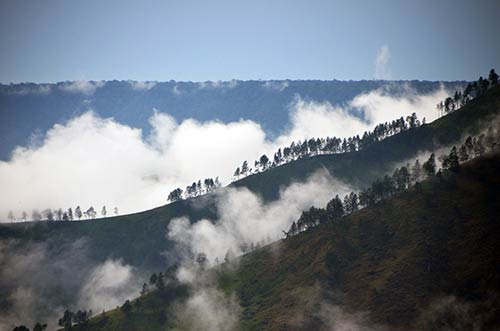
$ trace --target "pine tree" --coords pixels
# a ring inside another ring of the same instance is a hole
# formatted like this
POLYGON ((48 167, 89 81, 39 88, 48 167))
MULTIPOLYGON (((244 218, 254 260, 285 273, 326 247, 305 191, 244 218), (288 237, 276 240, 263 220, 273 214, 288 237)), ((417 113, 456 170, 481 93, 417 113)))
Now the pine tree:
POLYGON ((497 85, 498 83, 499 76, 496 73, 494 69, 491 69, 489 75, 489 79, 491 83, 491 86, 497 85))
POLYGON ((426 175, 429 176, 434 176, 436 172, 436 168, 435 155, 433 152, 426 162, 425 161, 422 167, 425 172, 426 175))

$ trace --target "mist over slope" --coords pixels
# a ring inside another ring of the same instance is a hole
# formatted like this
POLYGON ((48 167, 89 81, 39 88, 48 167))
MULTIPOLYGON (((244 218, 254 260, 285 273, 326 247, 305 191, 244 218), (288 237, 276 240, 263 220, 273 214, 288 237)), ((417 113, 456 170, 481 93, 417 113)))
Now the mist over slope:
POLYGON ((499 245, 500 225, 497 218, 500 187, 500 156, 499 151, 483 155, 461 165, 457 172, 447 171, 403 192, 342 218, 324 220, 320 225, 296 235, 256 250, 233 261, 205 270, 203 265, 192 261, 174 272, 167 272, 166 287, 148 291, 130 303, 91 320, 88 330, 184 330, 453 330, 496 330, 500 324, 499 245))
MULTIPOLYGON (((133 286, 152 272, 165 268, 183 257, 182 244, 195 237, 203 247, 214 247, 210 260, 220 259, 226 249, 237 249, 251 241, 263 244, 275 239, 281 230, 286 230, 291 221, 312 205, 321 206, 329 196, 359 188, 421 152, 438 148, 461 139, 466 132, 478 132, 500 109, 500 89, 494 87, 481 99, 472 101, 463 108, 430 124, 394 136, 361 151, 344 154, 304 158, 259 174, 250 176, 217 193, 177 202, 142 213, 91 221, 73 222, 36 222, 1 225, 0 232, 3 248, 0 252, 0 262, 6 271, 12 271, 2 289, 3 300, 0 304, 4 307, 18 307, 11 311, 5 310, 1 321, 10 326, 26 316, 18 313, 32 309, 31 318, 39 317, 52 318, 46 313, 60 314, 64 307, 79 309, 106 307, 134 296, 132 288, 137 292, 141 289, 133 286), (36 256, 37 265, 51 272, 57 272, 58 268, 72 271, 72 264, 82 266, 78 273, 91 282, 75 281, 66 285, 65 277, 54 279, 40 277, 34 282, 28 278, 15 276, 31 273, 30 264, 36 251, 46 252, 36 256), (175 231, 175 226, 188 229, 177 233, 186 233, 191 237, 179 237, 174 241, 166 238, 168 230, 175 231), (93 289, 105 289, 109 296, 106 301, 89 299, 100 297, 89 295, 93 289), (209 233, 223 233, 222 245, 211 246, 218 237, 211 238, 209 233), (309 177, 321 169, 325 175, 319 181, 309 177), (80 241, 83 245, 74 252, 69 245, 80 241), (61 251, 66 251, 67 260, 58 260, 61 251), (117 280, 117 289, 110 285, 110 280, 117 280), (189 223, 182 219, 188 218, 194 225, 189 229, 189 223), (240 225, 238 215, 246 216, 240 225), (300 194, 317 191, 323 194, 300 194), (290 213, 278 212, 285 207, 290 213), (273 235, 268 240, 266 231, 273 235), (57 291, 58 296, 52 296, 53 291, 57 291), (333 176, 335 180, 323 180, 333 176), (294 203, 295 209, 288 207, 294 203), (206 220, 197 225, 198 220, 206 220), (28 298, 39 298, 34 301, 28 298)), ((207 299, 207 293, 200 293, 200 300, 207 299)))
MULTIPOLYGON (((147 129, 121 122, 114 118, 103 117, 95 110, 76 115, 66 122, 56 124, 36 139, 29 146, 16 148, 8 161, 0 161, 0 215, 7 216, 11 210, 18 221, 23 212, 27 212, 29 220, 33 210, 83 207, 86 211, 91 205, 99 212, 104 204, 110 212, 116 206, 122 214, 149 209, 163 204, 168 192, 201 179, 218 177, 224 186, 231 181, 235 170, 245 159, 251 163, 263 154, 271 155, 279 148, 291 143, 315 137, 335 136, 342 138, 373 130, 376 125, 416 113, 419 119, 429 122, 438 116, 435 105, 451 93, 440 85, 434 84, 437 89, 422 94, 408 83, 387 83, 381 88, 357 95, 340 106, 336 106, 330 102, 304 98, 297 94, 281 112, 289 117, 282 124, 286 126, 280 133, 273 136, 262 127, 262 123, 245 118, 229 122, 215 120, 201 121, 191 118, 179 121, 171 114, 155 110, 147 118, 148 124, 147 129)), ((93 85, 92 96, 105 85, 93 85)), ((7 130, 6 135, 19 130, 7 130)))

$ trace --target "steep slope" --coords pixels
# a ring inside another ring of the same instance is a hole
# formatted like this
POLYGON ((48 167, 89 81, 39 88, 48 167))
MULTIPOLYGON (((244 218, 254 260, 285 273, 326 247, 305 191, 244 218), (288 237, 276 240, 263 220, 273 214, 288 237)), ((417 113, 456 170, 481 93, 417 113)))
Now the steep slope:
MULTIPOLYGON (((232 266, 223 265, 211 271, 212 284, 228 294, 236 294, 240 309, 238 316, 239 330, 328 330, 332 327, 367 327, 378 330, 404 329, 431 330, 449 327, 454 330, 493 329, 500 327, 500 253, 498 210, 500 203, 500 154, 489 154, 463 164, 458 173, 448 173, 424 182, 419 186, 341 219, 329 221, 300 234, 265 247, 242 257, 232 266)), ((162 330, 170 328, 182 329, 191 322, 179 321, 179 309, 194 292, 179 284, 170 283, 166 290, 152 292, 133 301, 129 311, 118 309, 92 319, 88 330, 162 330)), ((195 320, 199 317, 188 310, 189 319, 195 320)))
MULTIPOLYGON (((454 296, 465 300, 472 306, 486 304, 500 293, 500 244, 497 239, 500 234, 498 215, 500 200, 500 156, 496 154, 466 164, 458 174, 448 174, 443 178, 425 182, 420 190, 415 189, 383 202, 372 208, 368 208, 335 222, 331 222, 282 242, 279 248, 279 257, 275 258, 269 249, 243 258, 237 272, 223 283, 238 292, 244 308, 242 324, 249 329, 281 329, 285 326, 292 327, 293 315, 305 314, 304 321, 315 321, 320 304, 325 303, 344 306, 352 312, 368 312, 373 322, 405 328, 415 324, 422 313, 428 309, 432 301, 454 296), (318 294, 315 290, 318 285, 324 292, 318 294), (303 296, 302 292, 309 293, 311 297, 303 296), (287 310, 281 307, 287 301, 287 310)), ((497 300, 492 307, 485 307, 481 313, 489 313, 498 319, 500 306, 497 300)))
MULTIPOLYGON (((500 87, 492 89, 483 97, 470 103, 462 109, 416 129, 407 131, 372 145, 361 151, 342 154, 317 156, 298 160, 240 180, 230 186, 235 187, 246 187, 263 197, 266 202, 277 198, 281 189, 294 182, 301 181, 320 169, 326 169, 335 177, 360 187, 364 187, 380 176, 394 169, 395 165, 416 156, 421 151, 432 150, 451 143, 461 138, 466 132, 477 133, 478 128, 500 112, 500 87)), ((121 258, 127 263, 139 267, 143 270, 156 270, 165 266, 165 260, 161 253, 168 249, 171 243, 165 239, 165 230, 170 220, 175 217, 187 216, 193 221, 203 218, 217 218, 216 195, 210 194, 205 196, 174 203, 151 210, 135 214, 83 222, 46 222, 21 224, 0 224, 0 240, 15 239, 41 241, 50 241, 54 246, 60 245, 62 241, 74 241, 80 238, 86 238, 89 242, 91 257, 98 261, 102 261, 109 257, 121 258)))
POLYGON ((498 86, 489 91, 484 97, 474 100, 458 111, 454 112, 426 125, 395 135, 370 146, 358 152, 319 156, 301 159, 267 171, 263 173, 245 178, 234 183, 234 187, 244 186, 260 194, 266 199, 273 199, 277 198, 280 188, 298 180, 303 180, 310 174, 319 169, 326 169, 334 176, 347 182, 363 187, 370 184, 374 179, 394 170, 394 165, 412 158, 424 151, 432 151, 456 142, 468 134, 477 134, 478 130, 485 127, 490 120, 500 114, 500 90, 498 86))

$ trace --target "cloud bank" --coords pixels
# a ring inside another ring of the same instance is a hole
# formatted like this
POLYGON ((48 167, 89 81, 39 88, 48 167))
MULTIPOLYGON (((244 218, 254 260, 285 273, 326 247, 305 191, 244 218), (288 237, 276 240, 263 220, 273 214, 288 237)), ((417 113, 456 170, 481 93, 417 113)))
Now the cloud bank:
MULTIPOLYGON (((357 96, 344 107, 334 106, 327 102, 305 101, 299 97, 290 105, 290 124, 288 129, 274 139, 269 139, 259 124, 249 120, 227 123, 215 121, 200 122, 190 119, 178 123, 168 114, 157 112, 150 118, 151 134, 145 137, 140 130, 120 123, 110 118, 100 118, 91 111, 50 129, 39 144, 14 150, 11 160, 0 162, 0 219, 5 220, 10 209, 18 219, 24 209, 30 214, 32 209, 89 207, 94 206, 98 210, 105 204, 110 211, 115 205, 124 213, 148 209, 165 203, 168 192, 177 187, 183 188, 194 180, 219 176, 223 184, 229 182, 235 169, 246 159, 251 163, 265 152, 270 157, 278 147, 289 145, 292 140, 326 136, 344 137, 362 133, 373 128, 376 124, 416 112, 420 118, 426 117, 428 122, 436 117, 435 104, 448 94, 442 89, 431 94, 417 95, 410 90, 404 92, 402 97, 391 97, 381 89, 357 96)), ((98 85, 88 82, 80 86, 75 83, 72 88, 93 93, 98 85)))
POLYGON ((156 82, 148 81, 128 81, 128 82, 132 88, 132 89, 140 91, 145 90, 149 90, 156 86, 157 84, 156 82))
POLYGON ((81 93, 87 95, 91 95, 95 93, 96 89, 103 87, 106 83, 103 81, 87 81, 79 80, 81 81, 64 82, 59 88, 64 91, 72 93, 81 93))

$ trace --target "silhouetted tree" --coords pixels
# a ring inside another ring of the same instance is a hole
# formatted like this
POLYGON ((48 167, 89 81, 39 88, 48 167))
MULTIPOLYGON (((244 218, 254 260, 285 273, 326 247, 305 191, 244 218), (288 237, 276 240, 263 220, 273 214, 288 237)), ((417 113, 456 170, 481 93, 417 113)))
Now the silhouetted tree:
POLYGON ((432 153, 427 161, 425 162, 424 163, 422 167, 424 171, 427 176, 431 176, 435 175, 436 171, 435 153, 432 153))
POLYGON ((241 168, 241 169, 240 173, 244 176, 246 176, 249 170, 248 164, 249 163, 245 160, 242 165, 241 168))
POLYGON ((52 210, 52 209, 48 208, 50 209, 46 209, 43 211, 42 212, 43 217, 48 221, 53 221, 54 219, 54 214, 52 210))
POLYGON ((413 182, 417 182, 421 180, 423 175, 423 172, 422 167, 420 164, 419 160, 417 159, 411 169, 411 179, 413 182))
POLYGON ((349 214, 354 212, 358 210, 359 203, 357 194, 353 192, 352 192, 344 197, 344 205, 345 213, 349 214))
POLYGON ((169 193, 167 200, 173 202, 174 202, 178 201, 182 199, 182 196, 183 190, 179 188, 177 188, 175 189, 169 193))
POLYGON ((460 162, 463 162, 468 160, 469 158, 469 156, 466 145, 464 144, 462 144, 458 152, 458 157, 460 162))
POLYGON ((59 221, 61 221, 63 217, 63 212, 61 208, 59 208, 55 213, 55 218, 59 221))
POLYGON ((477 156, 481 155, 485 152, 485 148, 484 139, 485 135, 483 134, 481 134, 478 139, 474 140, 476 141, 473 140, 473 148, 475 156, 477 156))
POLYGON ((235 176, 238 180, 240 176, 240 169, 239 167, 235 170, 234 174, 234 178, 235 176))
POLYGON ((492 70, 491 68, 489 75, 489 79, 491 83, 491 86, 497 85, 498 83, 499 76, 498 75, 493 68, 492 70))
POLYGON ((266 170, 268 166, 269 160, 268 158, 265 154, 261 156, 259 160, 259 163, 263 170, 266 170))
POLYGON ((85 329, 92 314, 92 312, 90 309, 89 311, 83 310, 78 310, 76 314, 74 315, 73 320, 75 324, 80 328, 78 329, 85 329))
POLYGON ((334 219, 342 217, 344 214, 344 208, 341 200, 337 194, 336 197, 330 201, 328 203, 326 207, 326 211, 329 217, 334 219))
POLYGON ((457 171, 459 168, 459 159, 457 154, 457 150, 455 146, 453 146, 449 154, 450 155, 445 155, 442 159, 442 166, 444 169, 448 169, 452 171, 457 171))
POLYGON ((155 285, 158 279, 158 275, 155 273, 153 273, 150 278, 149 281, 149 282, 151 285, 155 285))
POLYGON ((78 219, 79 220, 80 220, 83 214, 82 213, 80 206, 77 206, 75 210, 75 215, 78 219))
POLYGON ((396 170, 393 175, 393 182, 395 183, 396 189, 400 191, 405 190, 406 190, 408 186, 410 183, 410 179, 411 177, 407 167, 404 166, 399 169, 396 169, 396 170))
POLYGON ((94 219, 95 218, 97 213, 96 212, 93 206, 91 206, 86 212, 88 216, 90 219, 94 219))
POLYGON ((141 297, 142 296, 148 293, 148 284, 146 283, 144 283, 140 292, 141 297))
POLYGON ((132 306, 129 300, 127 299, 124 304, 120 307, 120 310, 126 315, 124 316, 129 316, 132 310, 132 306))
POLYGON ((155 284, 158 290, 163 290, 165 287, 165 277, 163 273, 161 271, 158 275, 157 279, 155 284))
POLYGON ((71 330, 72 325, 75 314, 72 312, 66 309, 64 312, 63 316, 60 320, 59 318, 58 325, 62 327, 63 327, 63 329, 67 331, 71 330))
POLYGON ((373 197, 371 188, 367 188, 369 189, 364 190, 359 193, 359 204, 364 207, 366 207, 374 203, 373 198, 373 197))

